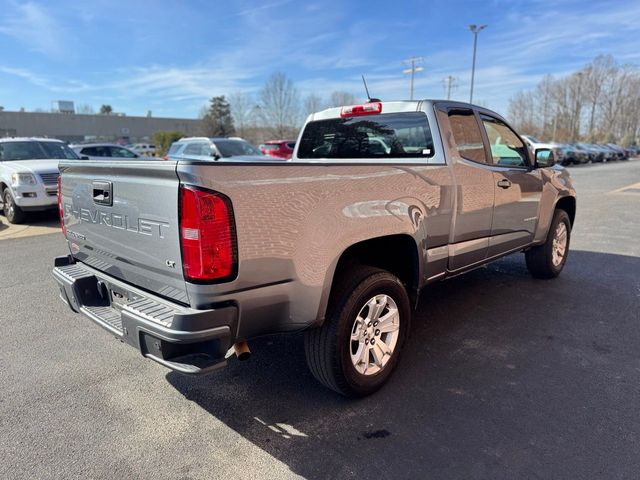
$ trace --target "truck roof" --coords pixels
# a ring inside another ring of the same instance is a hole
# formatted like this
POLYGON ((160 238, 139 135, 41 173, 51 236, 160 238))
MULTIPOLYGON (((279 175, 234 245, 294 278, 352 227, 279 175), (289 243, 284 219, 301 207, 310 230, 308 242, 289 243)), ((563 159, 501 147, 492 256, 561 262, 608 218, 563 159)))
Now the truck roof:
MULTIPOLYGON (((429 106, 435 103, 444 103, 452 107, 467 108, 472 108, 486 112, 504 119, 500 114, 484 107, 466 102, 441 99, 423 99, 421 100, 383 101, 364 102, 357 105, 365 105, 368 103, 379 103, 383 106, 380 113, 396 113, 417 111, 421 110, 426 103, 429 106)), ((340 118, 342 110, 346 105, 344 106, 332 107, 309 115, 306 122, 325 119, 340 118)))

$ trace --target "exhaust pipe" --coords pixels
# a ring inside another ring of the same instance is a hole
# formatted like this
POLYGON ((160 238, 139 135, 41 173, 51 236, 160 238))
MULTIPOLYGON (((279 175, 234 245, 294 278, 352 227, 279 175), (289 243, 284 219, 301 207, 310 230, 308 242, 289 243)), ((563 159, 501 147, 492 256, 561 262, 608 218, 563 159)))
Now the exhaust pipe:
POLYGON ((234 351, 237 358, 241 361, 247 360, 251 355, 251 354, 247 341, 237 341, 233 346, 234 351))

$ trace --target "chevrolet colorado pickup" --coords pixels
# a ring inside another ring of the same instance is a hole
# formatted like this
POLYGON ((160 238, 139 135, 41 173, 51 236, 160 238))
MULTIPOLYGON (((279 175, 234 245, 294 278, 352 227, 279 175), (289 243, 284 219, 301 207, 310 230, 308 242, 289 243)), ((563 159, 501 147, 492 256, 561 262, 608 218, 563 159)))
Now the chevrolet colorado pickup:
POLYGON ((556 278, 566 262, 576 208, 575 193, 567 170, 555 164, 548 148, 532 152, 505 120, 491 110, 464 103, 426 100, 370 103, 329 109, 310 115, 300 133, 291 161, 189 159, 135 162, 75 161, 60 162, 59 211, 70 254, 55 259, 54 275, 64 302, 159 364, 186 374, 208 373, 222 367, 235 348, 236 354, 247 355, 247 340, 267 334, 305 330, 306 357, 312 374, 326 386, 346 396, 364 396, 381 387, 396 368, 420 291, 429 283, 454 276, 515 252, 524 252, 530 274, 538 278, 556 278))

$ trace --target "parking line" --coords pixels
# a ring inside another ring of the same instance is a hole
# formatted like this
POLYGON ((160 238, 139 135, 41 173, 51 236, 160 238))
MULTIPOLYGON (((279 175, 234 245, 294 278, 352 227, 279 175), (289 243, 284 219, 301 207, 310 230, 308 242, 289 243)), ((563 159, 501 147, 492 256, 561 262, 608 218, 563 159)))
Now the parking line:
POLYGON ((634 184, 623 187, 609 192, 609 194, 620 193, 635 194, 639 194, 640 192, 640 182, 634 184))

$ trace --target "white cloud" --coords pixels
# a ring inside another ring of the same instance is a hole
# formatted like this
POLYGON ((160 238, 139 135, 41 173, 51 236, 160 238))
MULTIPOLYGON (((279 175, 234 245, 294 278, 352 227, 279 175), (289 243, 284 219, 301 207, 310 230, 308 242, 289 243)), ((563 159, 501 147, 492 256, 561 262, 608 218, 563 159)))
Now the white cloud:
POLYGON ((4 66, 0 66, 0 72, 21 78, 36 86, 46 89, 53 92, 68 93, 74 93, 86 91, 92 88, 87 84, 78 80, 72 79, 66 79, 58 83, 56 83, 49 78, 35 73, 27 69, 4 66))
POLYGON ((42 6, 32 2, 20 4, 14 4, 13 11, 4 11, 0 23, 0 33, 12 37, 27 46, 30 50, 54 57, 59 57, 65 53, 65 47, 64 36, 66 31, 64 27, 56 21, 53 15, 42 6))

